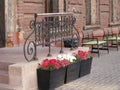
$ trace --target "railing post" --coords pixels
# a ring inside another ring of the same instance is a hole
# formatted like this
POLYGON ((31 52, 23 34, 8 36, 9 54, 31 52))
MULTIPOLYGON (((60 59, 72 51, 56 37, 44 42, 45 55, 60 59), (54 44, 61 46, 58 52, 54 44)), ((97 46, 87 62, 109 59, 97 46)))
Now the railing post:
POLYGON ((63 17, 61 15, 61 19, 60 17, 61 21, 60 25, 62 26, 60 26, 61 32, 61 48, 60 53, 63 53, 63 49, 62 45, 63 41, 63 33, 62 35, 63 31, 62 33, 63 26, 62 28, 63 24, 63 17))
POLYGON ((35 14, 34 17, 35 21, 34 24, 35 36, 35 41, 34 45, 35 49, 35 55, 33 59, 36 60, 38 60, 37 55, 37 44, 36 46, 37 42, 37 27, 36 26, 37 22, 36 24, 37 20, 36 22, 37 16, 37 14, 35 14))
POLYGON ((48 32, 47 30, 48 36, 48 40, 49 38, 48 42, 49 50, 48 51, 48 55, 46 55, 50 57, 51 55, 52 57, 51 52, 51 48, 50 37, 51 37, 50 33, 51 27, 50 28, 49 24, 51 24, 51 20, 50 22, 48 17, 47 22, 48 24, 47 23, 47 28, 48 32))

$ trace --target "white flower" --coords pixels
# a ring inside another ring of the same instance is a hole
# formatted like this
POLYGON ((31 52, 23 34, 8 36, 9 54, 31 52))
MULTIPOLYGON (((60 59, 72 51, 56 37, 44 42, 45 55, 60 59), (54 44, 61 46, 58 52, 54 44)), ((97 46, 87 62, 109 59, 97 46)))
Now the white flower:
POLYGON ((67 58, 70 62, 74 62, 75 59, 76 61, 76 57, 72 56, 74 55, 68 54, 67 53, 67 58))
POLYGON ((74 62, 75 59, 76 61, 76 57, 70 54, 60 54, 60 56, 59 54, 57 58, 60 60, 66 59, 70 62, 74 62))
POLYGON ((65 58, 65 54, 59 54, 57 57, 57 59, 62 60, 66 59, 65 58))

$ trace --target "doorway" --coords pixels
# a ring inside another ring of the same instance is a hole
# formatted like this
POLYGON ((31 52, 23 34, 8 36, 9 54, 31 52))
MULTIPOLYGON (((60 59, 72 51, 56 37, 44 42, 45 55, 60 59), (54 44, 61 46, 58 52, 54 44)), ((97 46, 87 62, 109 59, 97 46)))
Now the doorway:
POLYGON ((5 47, 5 0, 0 0, 0 47, 5 47))
POLYGON ((59 0, 45 0, 45 13, 54 13, 59 12, 59 0))

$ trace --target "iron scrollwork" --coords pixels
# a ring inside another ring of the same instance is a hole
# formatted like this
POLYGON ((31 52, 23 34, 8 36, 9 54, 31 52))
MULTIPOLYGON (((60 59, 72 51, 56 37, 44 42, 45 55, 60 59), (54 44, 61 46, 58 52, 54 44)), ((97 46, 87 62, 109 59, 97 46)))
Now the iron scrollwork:
POLYGON ((55 17, 53 14, 52 18, 50 14, 50 16, 45 14, 45 16, 40 19, 37 20, 37 17, 42 16, 44 15, 42 14, 43 15, 37 14, 35 14, 35 19, 31 21, 30 22, 30 29, 32 29, 33 30, 31 34, 27 37, 24 45, 24 54, 25 58, 27 61, 31 61, 37 59, 37 46, 41 45, 44 46, 48 46, 49 50, 48 48, 48 56, 51 56, 51 43, 56 43, 54 42, 60 41, 61 43, 61 47, 60 51, 61 53, 63 52, 63 48, 62 43, 65 38, 74 38, 74 37, 78 39, 79 42, 79 33, 75 27, 74 25, 76 21, 76 18, 72 15, 74 14, 63 14, 63 15, 58 13, 56 14, 55 12, 55 17))
POLYGON ((30 39, 30 38, 35 32, 34 27, 35 29, 35 21, 33 20, 31 21, 30 22, 30 28, 33 29, 33 30, 30 35, 26 38, 26 40, 24 44, 24 49, 23 47, 24 55, 25 59, 29 62, 35 59, 36 49, 35 41, 33 39, 32 41, 28 39, 30 39))
POLYGON ((31 42, 26 43, 28 42, 25 42, 24 47, 24 53, 25 59, 29 62, 35 59, 35 51, 36 53, 35 49, 35 45, 34 41, 29 41, 31 42))

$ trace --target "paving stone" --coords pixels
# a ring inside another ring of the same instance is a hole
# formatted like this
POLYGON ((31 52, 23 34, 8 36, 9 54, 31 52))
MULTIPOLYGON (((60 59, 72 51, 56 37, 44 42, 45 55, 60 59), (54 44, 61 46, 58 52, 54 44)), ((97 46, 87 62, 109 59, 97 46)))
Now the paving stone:
MULTIPOLYGON (((66 85, 64 85, 61 87, 56 88, 55 90, 120 90, 120 51, 111 50, 109 54, 102 54, 99 59, 96 55, 93 60, 91 74, 90 74, 86 76, 76 80, 73 82, 69 83, 66 85)), ((100 53, 104 53, 103 51, 100 53)))
MULTIPOLYGON (((97 55, 94 56, 92 66, 91 72, 90 74, 80 78, 74 81, 59 87, 54 90, 120 90, 120 50, 118 51, 114 50, 116 49, 111 49, 108 55, 106 51, 101 51, 100 54, 101 54, 100 57, 97 57, 97 55)), ((16 47, 12 52, 11 49, 6 49, 6 51, 1 49, 0 55, 1 59, 0 60, 2 60, 2 58, 7 58, 8 61, 9 59, 9 57, 11 61, 13 58, 15 62, 20 62, 20 60, 23 60, 22 62, 24 61, 23 56, 23 52, 19 52, 19 51, 23 50, 21 49, 20 48, 16 50, 16 47), (18 51, 18 52, 17 54, 16 51, 18 51), (11 59, 10 57, 8 56, 11 56, 11 59), (16 55, 18 56, 15 56, 16 55), (22 58, 19 58, 20 57, 22 58)))

